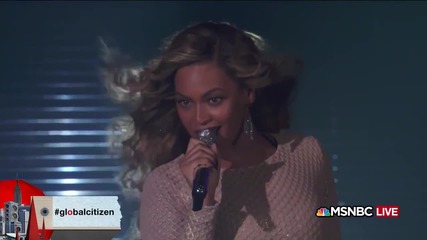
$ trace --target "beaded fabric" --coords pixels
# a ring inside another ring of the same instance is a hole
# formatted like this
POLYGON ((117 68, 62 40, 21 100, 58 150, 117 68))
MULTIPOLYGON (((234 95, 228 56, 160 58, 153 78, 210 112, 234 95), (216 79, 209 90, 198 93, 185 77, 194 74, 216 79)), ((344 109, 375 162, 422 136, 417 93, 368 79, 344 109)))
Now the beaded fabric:
POLYGON ((316 210, 320 207, 327 207, 337 204, 337 200, 330 162, 319 143, 314 137, 294 136, 278 139, 279 144, 275 153, 263 162, 249 167, 223 170, 220 177, 220 182, 215 195, 217 203, 196 212, 191 211, 192 203, 191 188, 187 183, 179 168, 178 161, 180 157, 155 169, 147 178, 143 188, 140 213, 140 227, 141 239, 146 240, 184 239, 223 240, 235 239, 239 240, 282 239, 333 240, 340 239, 339 224, 337 218, 322 218, 316 217, 316 210))

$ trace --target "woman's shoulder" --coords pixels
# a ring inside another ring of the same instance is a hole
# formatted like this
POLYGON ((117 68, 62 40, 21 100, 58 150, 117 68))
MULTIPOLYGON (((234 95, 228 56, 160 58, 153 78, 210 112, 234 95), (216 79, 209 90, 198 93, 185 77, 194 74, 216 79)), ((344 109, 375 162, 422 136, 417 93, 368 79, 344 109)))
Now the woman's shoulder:
POLYGON ((304 159, 308 157, 318 159, 323 157, 324 151, 322 145, 319 140, 315 137, 310 135, 306 135, 299 132, 289 131, 283 131, 278 134, 275 134, 274 136, 278 144, 278 147, 289 154, 296 156, 304 156, 304 159))
POLYGON ((311 135, 306 135, 299 132, 293 131, 283 131, 281 132, 273 135, 277 141, 278 145, 288 145, 293 146, 291 147, 295 149, 300 148, 313 148, 316 150, 321 147, 320 141, 315 137, 311 135))
POLYGON ((180 172, 178 161, 184 155, 180 155, 174 159, 155 168, 148 174, 145 182, 147 183, 149 182, 164 185, 162 184, 173 185, 178 185, 183 183, 181 177, 182 179, 182 175, 180 172))

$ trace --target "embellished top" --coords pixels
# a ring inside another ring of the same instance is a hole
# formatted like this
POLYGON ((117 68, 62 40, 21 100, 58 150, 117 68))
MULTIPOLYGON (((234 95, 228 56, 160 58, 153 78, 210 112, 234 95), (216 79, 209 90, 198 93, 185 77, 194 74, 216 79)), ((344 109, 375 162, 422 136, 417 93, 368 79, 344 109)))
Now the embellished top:
POLYGON ((316 210, 321 207, 327 207, 337 204, 337 200, 330 161, 326 156, 319 143, 314 137, 305 137, 301 136, 282 139, 279 143, 276 152, 264 161, 255 165, 243 168, 232 168, 221 171, 220 179, 215 196, 216 204, 212 206, 205 206, 201 211, 192 212, 192 203, 191 188, 186 181, 179 168, 178 162, 182 155, 174 160, 155 169, 146 179, 142 193, 140 213, 140 232, 142 240, 188 239, 219 240, 238 239, 236 240, 282 239, 333 240, 340 239, 339 224, 337 218, 326 218, 316 217, 316 210))

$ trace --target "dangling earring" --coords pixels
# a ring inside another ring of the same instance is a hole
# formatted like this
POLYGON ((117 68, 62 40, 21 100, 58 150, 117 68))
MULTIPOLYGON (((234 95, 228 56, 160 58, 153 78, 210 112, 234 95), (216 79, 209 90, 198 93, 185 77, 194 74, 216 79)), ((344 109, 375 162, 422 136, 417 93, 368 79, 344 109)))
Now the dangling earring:
POLYGON ((244 124, 244 130, 245 134, 249 135, 250 140, 254 140, 253 139, 254 128, 252 120, 250 116, 248 116, 245 121, 244 124))

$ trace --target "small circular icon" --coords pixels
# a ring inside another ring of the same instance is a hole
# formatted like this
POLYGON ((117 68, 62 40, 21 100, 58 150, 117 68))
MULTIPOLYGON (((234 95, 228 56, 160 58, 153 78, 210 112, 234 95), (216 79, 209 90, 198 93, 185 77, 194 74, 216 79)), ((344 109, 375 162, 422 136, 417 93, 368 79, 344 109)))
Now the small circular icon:
POLYGON ((49 210, 46 208, 42 208, 41 211, 41 215, 44 216, 48 216, 49 214, 49 210))

